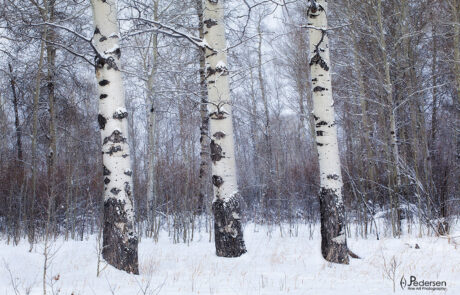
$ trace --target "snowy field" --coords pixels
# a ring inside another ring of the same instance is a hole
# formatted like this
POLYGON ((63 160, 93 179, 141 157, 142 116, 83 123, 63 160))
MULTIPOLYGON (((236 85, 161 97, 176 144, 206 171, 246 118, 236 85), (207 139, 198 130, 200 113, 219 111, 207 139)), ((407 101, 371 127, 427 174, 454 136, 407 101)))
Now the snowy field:
MULTIPOLYGON (((270 238, 266 228, 257 228, 256 232, 253 225, 246 225, 245 232, 248 253, 237 259, 218 258, 214 254, 214 244, 208 242, 208 234, 201 232, 191 244, 172 244, 165 232, 161 234, 159 243, 155 244, 152 240, 142 239, 139 248, 141 276, 130 275, 110 267, 105 268, 100 276, 96 277, 97 254, 95 236, 81 242, 59 240, 53 243, 54 252, 47 279, 48 294, 95 294, 99 295, 110 294, 266 294, 393 294, 393 282, 385 276, 393 257, 396 263, 395 276, 396 294, 460 294, 460 242, 457 238, 458 246, 444 238, 426 237, 420 239, 407 235, 399 239, 382 238, 379 242, 373 237, 365 240, 352 237, 348 239, 349 247, 363 259, 352 259, 350 265, 333 265, 321 259, 319 231, 315 231, 314 238, 310 241, 307 227, 300 228, 298 237, 280 237, 279 228, 274 228, 270 238), (420 291, 402 290, 400 282, 403 273, 409 284, 409 276, 416 276, 418 280, 435 280, 446 281, 447 291, 420 291), (416 243, 421 249, 415 248, 416 243)), ((0 241, 0 294, 43 294, 42 278, 43 274, 43 245, 37 245, 32 252, 28 252, 29 245, 24 242, 15 247, 6 245, 4 241, 0 241)))

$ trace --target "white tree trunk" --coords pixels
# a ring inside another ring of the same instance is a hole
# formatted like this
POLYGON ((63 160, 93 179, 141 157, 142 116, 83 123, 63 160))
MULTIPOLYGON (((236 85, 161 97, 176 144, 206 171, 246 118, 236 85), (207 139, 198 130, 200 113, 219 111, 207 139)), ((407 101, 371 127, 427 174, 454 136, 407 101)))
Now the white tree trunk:
POLYGON ((94 32, 93 43, 96 50, 96 78, 98 83, 99 109, 98 120, 101 132, 103 158, 104 192, 104 211, 103 256, 106 261, 115 267, 138 275, 138 257, 137 253, 138 241, 137 236, 134 231, 134 217, 132 187, 132 174, 129 149, 127 112, 125 106, 124 88, 120 68, 120 60, 119 35, 117 17, 117 0, 91 0, 93 11, 95 32, 94 32))
POLYGON ((242 200, 238 190, 234 146, 234 141, 232 121, 232 108, 229 89, 225 31, 222 0, 205 0, 204 11, 204 30, 205 40, 214 51, 206 49, 206 81, 208 93, 211 142, 212 180, 214 190, 213 209, 215 221, 215 233, 216 255, 226 257, 238 257, 246 252, 240 218, 242 200))
POLYGON ((347 264, 349 262, 345 231, 344 210, 342 195, 343 184, 342 179, 334 111, 334 104, 331 87, 329 47, 327 32, 327 2, 323 0, 312 1, 308 13, 309 23, 311 27, 309 31, 310 45, 310 59, 313 94, 313 110, 319 161, 321 189, 320 194, 321 228, 322 243, 321 247, 323 257, 328 261, 347 264))

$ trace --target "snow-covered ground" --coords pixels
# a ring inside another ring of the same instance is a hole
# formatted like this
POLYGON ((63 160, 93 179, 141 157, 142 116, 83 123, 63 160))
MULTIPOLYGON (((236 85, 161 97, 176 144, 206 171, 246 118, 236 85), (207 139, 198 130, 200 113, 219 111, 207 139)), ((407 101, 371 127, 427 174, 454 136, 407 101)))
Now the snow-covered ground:
MULTIPOLYGON (((314 239, 310 240, 307 227, 300 228, 298 237, 280 237, 279 230, 274 228, 270 238, 266 229, 249 225, 244 229, 248 253, 237 259, 219 258, 214 255, 214 244, 208 242, 208 234, 203 232, 190 244, 173 244, 163 232, 157 245, 150 239, 142 239, 139 250, 141 276, 130 275, 109 266, 96 278, 96 238, 92 237, 85 241, 57 241, 53 243, 54 255, 51 262, 47 282, 48 294, 98 294, 239 294, 389 294, 393 294, 393 282, 385 276, 384 258, 388 266, 394 257, 397 265, 395 282, 396 294, 460 294, 460 242, 458 247, 444 238, 426 237, 420 239, 406 235, 400 239, 384 238, 358 239, 353 236, 348 239, 349 247, 363 259, 352 259, 350 265, 337 265, 326 262, 321 258, 319 232, 316 228, 314 239), (446 281, 448 291, 413 291, 401 288, 400 283, 402 275, 409 281, 411 276, 416 276, 417 280, 433 280, 446 281), (415 248, 416 243, 421 249, 415 248)), ((26 294, 29 288, 31 294, 43 294, 42 280, 43 272, 43 245, 38 244, 30 254, 25 240, 18 246, 5 245, 5 241, 0 241, 0 294, 26 294), (19 292, 14 293, 13 282, 19 292)))

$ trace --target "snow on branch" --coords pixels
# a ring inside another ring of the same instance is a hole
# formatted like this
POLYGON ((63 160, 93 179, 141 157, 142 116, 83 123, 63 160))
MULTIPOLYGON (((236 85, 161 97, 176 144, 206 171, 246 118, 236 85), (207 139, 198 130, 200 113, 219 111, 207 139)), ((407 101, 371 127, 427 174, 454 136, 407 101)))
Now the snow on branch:
MULTIPOLYGON (((44 23, 30 24, 32 26, 50 26, 59 29, 63 30, 72 34, 75 36, 91 45, 91 46, 95 51, 95 49, 92 43, 92 38, 89 38, 79 33, 78 33, 74 30, 58 24, 54 23, 46 22, 42 22, 44 23)), ((89 60, 85 55, 77 52, 62 44, 48 40, 42 40, 44 41, 48 44, 53 44, 51 45, 57 46, 65 50, 73 55, 81 58, 90 64, 94 66, 94 63, 89 60)))
POLYGON ((173 27, 154 20, 147 19, 139 17, 134 20, 141 21, 148 25, 152 25, 156 28, 150 29, 142 30, 135 32, 129 33, 123 37, 130 37, 132 36, 150 32, 155 32, 169 36, 175 38, 183 38, 189 41, 196 46, 204 49, 206 48, 214 52, 216 50, 209 46, 206 41, 200 38, 179 30, 173 27))
POLYGON ((350 26, 352 24, 345 24, 340 26, 325 28, 318 27, 311 25, 303 25, 297 26, 300 28, 312 29, 322 31, 331 31, 343 28, 344 27, 350 26))
POLYGON ((30 25, 33 26, 49 26, 61 29, 66 31, 70 33, 87 42, 91 42, 91 39, 85 36, 80 34, 73 30, 64 26, 53 23, 47 22, 42 22, 44 23, 32 24, 30 25))

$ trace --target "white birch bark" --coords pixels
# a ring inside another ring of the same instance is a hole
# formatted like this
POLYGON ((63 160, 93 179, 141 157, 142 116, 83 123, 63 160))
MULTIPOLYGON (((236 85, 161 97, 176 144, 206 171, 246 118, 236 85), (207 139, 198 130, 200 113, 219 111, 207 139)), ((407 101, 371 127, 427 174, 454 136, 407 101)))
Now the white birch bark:
POLYGON ((213 50, 207 49, 205 58, 206 70, 206 80, 209 102, 208 106, 210 122, 212 173, 212 180, 214 192, 213 207, 215 222, 215 233, 216 255, 226 257, 238 257, 246 252, 241 225, 240 214, 241 197, 238 190, 234 146, 234 139, 232 121, 232 108, 230 96, 228 76, 225 29, 223 14, 224 10, 222 0, 205 0, 204 11, 204 29, 205 41, 213 50))
POLYGON ((137 248, 138 240, 134 230, 134 217, 132 187, 132 174, 128 141, 128 114, 125 107, 124 87, 120 70, 120 59, 119 34, 117 18, 117 0, 91 0, 93 11, 95 29, 93 39, 93 44, 96 51, 96 78, 98 83, 99 109, 98 120, 101 132, 103 158, 104 190, 104 213, 103 256, 106 261, 115 267, 131 273, 138 274, 138 265, 137 248))
POLYGON ((330 75, 330 67, 329 44, 327 33, 327 2, 323 0, 310 1, 311 6, 308 11, 310 48, 310 64, 313 93, 313 111, 315 122, 315 126, 320 173, 320 182, 321 186, 320 197, 322 247, 322 255, 328 261, 347 264, 349 262, 346 240, 342 194, 343 183, 342 179, 336 127, 330 75))

